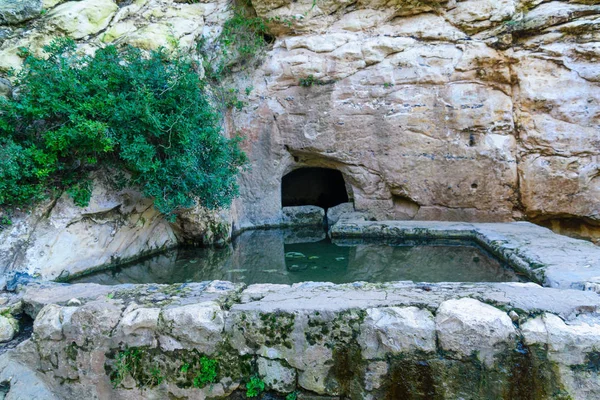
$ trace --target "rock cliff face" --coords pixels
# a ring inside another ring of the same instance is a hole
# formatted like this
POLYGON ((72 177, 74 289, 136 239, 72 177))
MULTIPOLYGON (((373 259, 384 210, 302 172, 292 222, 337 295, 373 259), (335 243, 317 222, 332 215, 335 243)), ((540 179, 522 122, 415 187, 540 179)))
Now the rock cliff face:
MULTIPOLYGON (((600 0, 547 1, 537 0, 402 0, 392 3, 370 0, 355 2, 336 0, 253 0, 250 5, 270 26, 274 41, 258 67, 238 71, 231 79, 240 89, 251 88, 244 110, 229 112, 224 121, 228 133, 241 132, 252 167, 240 177, 241 194, 227 218, 237 228, 279 223, 281 219, 281 177, 299 167, 324 167, 342 171, 349 197, 357 211, 366 211, 377 219, 496 221, 529 219, 561 231, 589 238, 600 236, 600 0)), ((16 4, 0 5, 0 70, 20 67, 19 47, 28 46, 36 53, 55 36, 65 35, 75 38, 85 52, 109 43, 130 44, 149 50, 160 46, 190 48, 201 38, 215 38, 232 11, 226 0, 200 2, 171 0, 101 1, 22 0, 16 4)), ((0 93, 10 93, 10 82, 0 79, 0 93)), ((191 215, 172 230, 189 224, 196 218, 191 215)), ((204 236, 192 228, 193 237, 204 236)))
POLYGON ((528 219, 591 236, 598 233, 600 184, 598 156, 600 149, 600 1, 543 2, 539 1, 401 1, 394 5, 375 1, 353 2, 307 0, 294 2, 252 2, 259 16, 284 20, 272 28, 278 37, 268 58, 253 78, 252 107, 234 117, 234 125, 249 138, 246 143, 253 160, 253 169, 245 176, 239 216, 241 225, 279 218, 280 177, 296 167, 321 166, 342 170, 357 210, 369 210, 379 218, 485 221, 528 219), (300 80, 312 76, 315 82, 309 88, 299 85, 300 80))

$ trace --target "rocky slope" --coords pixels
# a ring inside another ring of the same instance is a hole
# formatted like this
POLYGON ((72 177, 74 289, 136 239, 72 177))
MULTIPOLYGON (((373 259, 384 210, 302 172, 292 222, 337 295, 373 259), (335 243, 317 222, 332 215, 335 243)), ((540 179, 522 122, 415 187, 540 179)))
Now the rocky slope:
MULTIPOLYGON (((406 219, 488 221, 533 220, 561 231, 589 238, 600 238, 600 1, 482 0, 402 0, 392 3, 370 0, 356 2, 335 0, 253 0, 249 6, 268 21, 274 40, 259 67, 237 71, 231 79, 242 92, 249 87, 244 110, 228 112, 224 123, 229 134, 240 132, 246 139, 244 143, 252 167, 241 176, 241 194, 226 221, 238 228, 281 222, 281 177, 295 168, 306 166, 334 168, 341 171, 357 211, 367 211, 378 219, 406 219)), ((190 48, 201 38, 215 38, 232 12, 228 1, 182 2, 172 0, 98 1, 27 0, 0 4, 0 70, 20 67, 19 47, 28 46, 36 53, 57 34, 74 37, 85 52, 109 43, 129 44, 148 49, 160 46, 190 48)), ((126 231, 122 244, 134 253, 177 242, 172 233, 181 228, 159 222, 126 231), (160 244, 149 246, 136 244, 132 235, 153 236, 160 244), (155 234, 158 225, 163 233, 155 234)), ((60 217, 54 209, 43 222, 50 227, 49 237, 62 237, 68 226, 51 222, 60 217)), ((87 225, 85 235, 97 237, 104 224, 87 225)), ((202 236, 202 224, 190 228, 193 237, 202 236)), ((10 94, 10 82, 2 79, 0 89, 10 94)), ((17 227, 1 233, 2 237, 15 236, 17 227)), ((102 257, 120 256, 119 246, 102 257)), ((183 223, 190 227, 196 217, 193 212, 183 223)), ((136 213, 125 217, 132 222, 140 218, 136 213)), ((56 249, 50 239, 41 246, 56 249)))

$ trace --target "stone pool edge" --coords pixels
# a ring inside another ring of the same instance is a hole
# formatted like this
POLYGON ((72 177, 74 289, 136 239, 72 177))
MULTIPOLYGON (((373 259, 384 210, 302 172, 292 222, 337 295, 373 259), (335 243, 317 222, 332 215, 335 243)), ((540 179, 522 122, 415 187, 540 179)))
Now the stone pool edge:
MULTIPOLYGON (((94 284, 29 283, 19 288, 23 308, 35 318, 33 337, 5 355, 22 367, 35 371, 40 386, 60 398, 84 398, 92 393, 99 398, 146 398, 151 395, 202 398, 222 397, 241 389, 252 376, 257 375, 269 390, 283 394, 299 391, 307 395, 316 394, 329 398, 350 393, 365 399, 375 399, 398 393, 386 383, 396 375, 420 372, 406 381, 417 386, 422 373, 431 379, 438 394, 450 398, 475 390, 464 383, 465 379, 481 379, 496 383, 489 390, 509 390, 520 385, 538 385, 535 390, 550 390, 576 399, 600 396, 600 384, 594 362, 600 337, 600 296, 591 291, 545 288, 533 283, 450 283, 420 284, 411 282, 334 284, 309 282, 292 285, 259 284, 247 286, 224 281, 166 285, 153 284, 105 286, 94 284), (197 354, 216 360, 221 368, 213 384, 200 388, 186 386, 191 378, 178 373, 184 360, 197 354), (138 350, 145 363, 137 376, 129 376, 115 386, 114 374, 118 355, 138 350), (512 381, 522 361, 513 359, 527 354, 535 375, 552 378, 537 382, 512 381), (148 381, 155 367, 161 371, 162 381, 148 381), (454 380, 448 371, 464 374, 454 380), (249 372, 240 371, 238 365, 246 365, 249 372)), ((0 380, 6 379, 6 374, 0 361, 0 380)))
POLYGON ((474 241, 515 269, 526 274, 531 279, 548 287, 568 289, 591 290, 600 293, 600 247, 586 241, 559 235, 546 228, 527 222, 495 223, 471 223, 428 221, 339 221, 329 231, 332 239, 355 238, 379 238, 394 239, 411 238, 466 239, 474 241))

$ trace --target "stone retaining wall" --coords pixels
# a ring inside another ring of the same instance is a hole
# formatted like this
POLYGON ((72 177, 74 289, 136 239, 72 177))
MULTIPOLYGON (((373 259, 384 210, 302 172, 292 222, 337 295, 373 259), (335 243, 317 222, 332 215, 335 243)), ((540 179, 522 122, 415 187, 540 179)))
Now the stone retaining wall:
POLYGON ((32 339, 22 344, 13 355, 22 364, 36 371, 41 381, 59 398, 81 399, 216 398, 242 396, 252 378, 279 399, 296 392, 299 398, 406 399, 550 399, 588 399, 600 397, 597 344, 600 340, 599 297, 591 292, 543 288, 535 284, 420 284, 408 283, 335 285, 323 283, 306 283, 294 285, 253 285, 246 288, 227 282, 218 281, 179 285, 124 285, 112 287, 89 284, 73 285, 30 284, 20 290, 26 310, 36 317, 32 339))

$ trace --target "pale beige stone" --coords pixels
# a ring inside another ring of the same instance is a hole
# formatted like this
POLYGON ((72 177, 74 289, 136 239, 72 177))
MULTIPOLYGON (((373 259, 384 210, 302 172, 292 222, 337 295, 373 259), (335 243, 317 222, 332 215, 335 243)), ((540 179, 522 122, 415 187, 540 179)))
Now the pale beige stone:
POLYGON ((297 376, 296 370, 285 366, 280 362, 276 360, 272 360, 259 357, 257 361, 258 373, 265 383, 266 386, 271 389, 281 393, 290 393, 295 389, 297 376))
POLYGON ((80 39, 86 36, 98 33, 107 27, 112 17, 118 8, 117 4, 112 0, 85 0, 81 1, 73 1, 64 3, 54 8, 48 16, 48 24, 55 27, 55 29, 68 35, 76 39, 80 39))
POLYGON ((0 343, 7 342, 11 340, 15 337, 19 330, 19 326, 17 321, 11 316, 0 315, 0 343))
POLYGON ((490 27, 502 21, 510 19, 516 12, 516 0, 468 0, 466 1, 460 1, 456 2, 454 7, 449 9, 447 13, 448 20, 456 26, 458 26, 468 33, 473 33, 490 27))
POLYGON ((470 298, 464 298, 457 300, 449 300, 441 304, 436 313, 435 323, 439 344, 443 350, 454 352, 463 358, 467 358, 476 355, 480 361, 492 366, 496 355, 506 350, 512 343, 516 336, 516 331, 509 316, 505 313, 491 306, 470 298))
POLYGON ((220 305, 216 302, 206 302, 171 308, 162 311, 161 317, 162 332, 172 337, 175 341, 165 341, 166 337, 164 335, 161 339, 161 348, 170 350, 181 348, 186 344, 192 344, 201 352, 207 354, 214 354, 217 350, 216 346, 221 340, 221 334, 223 330, 226 313, 222 311, 220 305))
POLYGON ((433 352, 436 348, 435 325, 432 314, 428 311, 413 307, 402 308, 398 307, 388 307, 384 308, 367 309, 367 316, 361 328, 361 335, 359 342, 363 350, 362 355, 367 359, 381 358, 388 354, 400 354, 418 351, 427 352, 433 352))
POLYGON ((39 274, 48 280, 61 276, 65 278, 72 274, 103 265, 108 265, 119 259, 135 258, 142 254, 162 250, 176 245, 177 239, 172 227, 154 207, 152 199, 145 199, 140 193, 128 190, 117 193, 100 179, 95 181, 90 204, 84 208, 77 207, 66 193, 55 202, 51 202, 40 207, 36 212, 21 219, 17 219, 9 230, 0 232, 0 237, 4 238, 0 245, 0 257, 5 260, 18 260, 17 264, 5 264, 6 271, 17 270, 31 274, 39 274))
POLYGON ((524 157, 520 167, 522 201, 529 213, 534 216, 551 215, 562 216, 560 215, 583 216, 593 219, 600 220, 600 203, 594 200, 600 197, 600 164, 599 155, 577 156, 568 157, 562 156, 546 156, 538 154, 533 154, 524 157))

